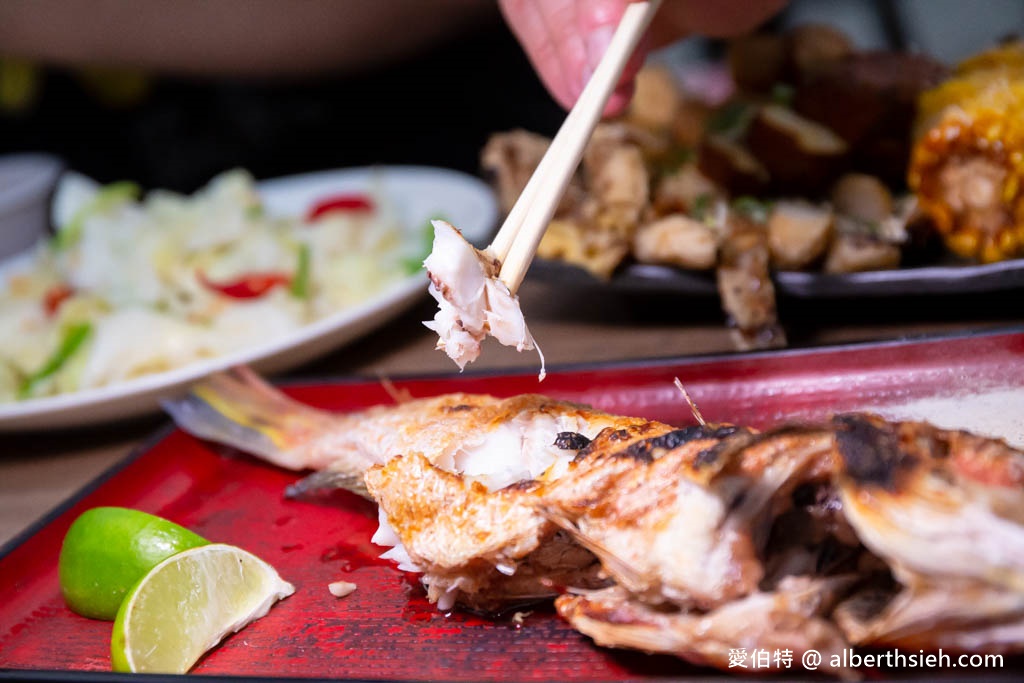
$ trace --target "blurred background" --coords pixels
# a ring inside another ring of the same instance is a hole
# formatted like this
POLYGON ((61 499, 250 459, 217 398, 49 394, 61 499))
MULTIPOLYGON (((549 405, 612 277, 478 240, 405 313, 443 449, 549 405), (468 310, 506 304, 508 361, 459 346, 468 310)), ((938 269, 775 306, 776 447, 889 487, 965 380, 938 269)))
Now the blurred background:
MULTIPOLYGON (((11 54, 0 30, 0 153, 44 150, 64 158, 71 167, 104 182, 128 178, 145 186, 192 191, 226 168, 243 167, 262 178, 326 168, 382 163, 430 164, 479 173, 479 153, 491 132, 517 127, 550 135, 558 127, 565 113, 549 98, 493 4, 482 2, 460 26, 417 47, 405 57, 383 61, 357 73, 345 73, 326 67, 306 75, 288 74, 271 77, 161 74, 130 67, 56 66, 11 54)), ((924 52, 950 64, 1024 27, 1024 3, 1014 0, 841 0, 796 0, 764 28, 771 31, 809 22, 833 24, 862 48, 902 48, 924 52)), ((655 58, 679 68, 722 55, 721 42, 692 37, 661 51, 655 58)), ((359 3, 335 3, 340 14, 358 11, 359 3)))

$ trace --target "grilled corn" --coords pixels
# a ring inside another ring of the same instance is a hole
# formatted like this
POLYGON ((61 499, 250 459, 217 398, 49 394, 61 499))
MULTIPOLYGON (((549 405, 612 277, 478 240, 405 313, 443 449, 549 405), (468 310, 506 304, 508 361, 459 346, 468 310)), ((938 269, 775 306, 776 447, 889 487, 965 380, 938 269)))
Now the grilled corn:
POLYGON ((908 176, 909 185, 918 196, 920 207, 933 221, 951 251, 963 257, 990 263, 1024 255, 1024 90, 1024 42, 1014 42, 977 55, 962 63, 950 79, 920 96, 916 135, 908 176))

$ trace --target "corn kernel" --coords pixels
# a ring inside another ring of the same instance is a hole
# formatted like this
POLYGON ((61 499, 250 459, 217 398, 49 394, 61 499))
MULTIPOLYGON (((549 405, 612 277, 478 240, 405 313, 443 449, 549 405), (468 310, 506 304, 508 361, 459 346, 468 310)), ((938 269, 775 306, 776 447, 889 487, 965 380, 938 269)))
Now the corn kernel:
POLYGON ((907 178, 910 188, 917 194, 921 210, 930 217, 952 251, 966 257, 992 261, 1018 256, 1024 241, 1024 80, 1024 42, 1016 42, 976 55, 959 66, 954 77, 921 95, 919 103, 918 137, 913 149, 907 178), (998 193, 1000 205, 991 208, 1009 217, 1006 224, 982 233, 973 212, 951 206, 938 179, 947 163, 978 157, 1007 171, 998 193))

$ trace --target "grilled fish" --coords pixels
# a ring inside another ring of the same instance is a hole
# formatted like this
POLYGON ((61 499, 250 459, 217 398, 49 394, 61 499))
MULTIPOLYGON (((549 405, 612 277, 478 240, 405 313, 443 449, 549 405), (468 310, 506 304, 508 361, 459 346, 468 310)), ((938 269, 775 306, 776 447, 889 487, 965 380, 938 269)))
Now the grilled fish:
POLYGON ((316 410, 284 397, 247 372, 213 378, 167 408, 186 431, 232 444, 285 467, 319 470, 297 488, 339 484, 374 499, 380 507, 380 528, 373 538, 402 569, 420 572, 429 597, 443 610, 457 605, 491 612, 526 601, 555 597, 559 614, 599 644, 673 654, 696 663, 728 668, 730 652, 740 648, 821 652, 825 671, 852 676, 833 660, 850 646, 893 646, 971 652, 1016 652, 1024 649, 1024 454, 999 441, 916 422, 889 422, 869 414, 842 414, 820 423, 785 425, 763 432, 733 425, 700 424, 681 428, 639 418, 617 416, 532 394, 507 399, 453 393, 340 416, 316 410))
POLYGON ((597 572, 597 561, 534 508, 520 503, 531 482, 557 478, 566 472, 579 447, 607 428, 669 430, 668 426, 637 418, 614 416, 586 407, 537 395, 524 395, 503 399, 483 395, 449 394, 346 414, 332 414, 295 402, 244 369, 213 377, 194 388, 189 398, 164 404, 181 428, 197 436, 234 446, 284 468, 317 471, 289 489, 296 496, 325 487, 344 487, 379 503, 381 525, 373 541, 392 548, 383 555, 405 570, 420 572, 429 597, 447 611, 457 602, 483 610, 557 594, 551 585, 573 585, 571 571, 597 572))

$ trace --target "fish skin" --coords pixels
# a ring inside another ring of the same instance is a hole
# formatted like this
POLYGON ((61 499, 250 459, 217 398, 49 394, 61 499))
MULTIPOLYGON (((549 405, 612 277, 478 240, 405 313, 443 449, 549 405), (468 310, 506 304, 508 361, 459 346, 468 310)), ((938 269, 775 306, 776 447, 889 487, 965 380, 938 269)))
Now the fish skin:
MULTIPOLYGON (((637 601, 619 586, 587 594, 560 596, 555 602, 557 612, 577 629, 606 647, 626 647, 654 653, 671 653, 694 664, 730 670, 730 652, 741 650, 753 658, 755 651, 789 651, 795 664, 806 651, 815 650, 822 655, 821 671, 847 679, 857 679, 855 672, 830 665, 833 655, 840 655, 849 645, 840 630, 827 618, 827 614, 849 583, 849 578, 815 579, 793 577, 773 592, 755 592, 706 612, 658 609, 637 601)), ((784 671, 793 668, 772 657, 759 672, 784 671)))
POLYGON ((244 367, 218 374, 195 386, 187 397, 163 404, 182 429, 201 437, 232 445, 289 470, 326 470, 359 477, 372 466, 384 463, 397 454, 424 453, 434 463, 452 469, 455 456, 473 444, 480 445, 506 425, 521 431, 531 452, 550 450, 552 457, 560 455, 548 426, 593 436, 607 426, 646 423, 643 419, 610 415, 586 406, 530 393, 504 399, 480 394, 453 393, 377 406, 346 414, 314 409, 283 394, 244 367), (533 436, 542 436, 541 442, 534 443, 533 436))
POLYGON ((942 647, 954 650, 994 652, 1020 652, 1024 647, 1024 454, 1000 441, 918 422, 890 423, 874 415, 837 416, 847 438, 837 438, 837 450, 845 466, 836 480, 846 518, 862 543, 885 562, 902 587, 878 614, 860 615, 852 604, 837 615, 853 642, 906 647, 942 647), (870 467, 864 468, 864 442, 887 443, 870 467))

